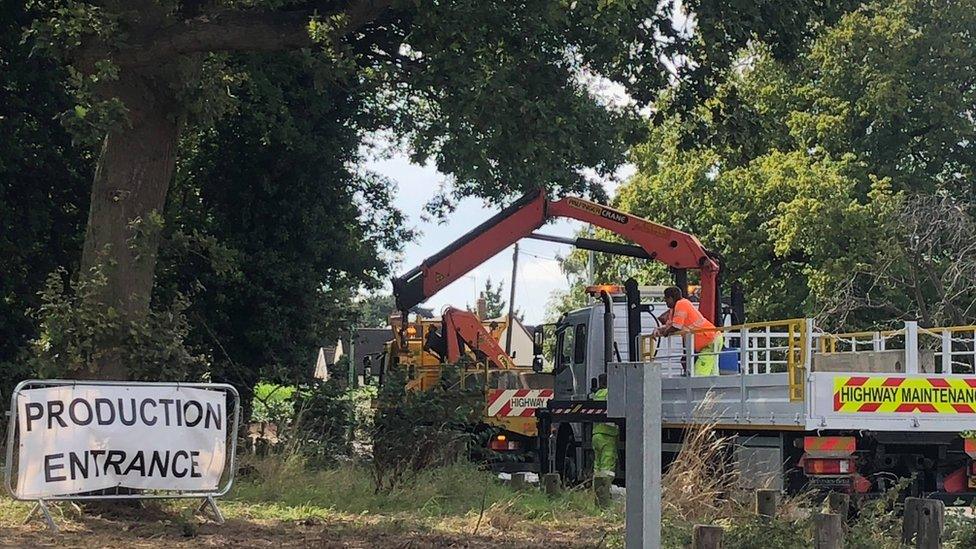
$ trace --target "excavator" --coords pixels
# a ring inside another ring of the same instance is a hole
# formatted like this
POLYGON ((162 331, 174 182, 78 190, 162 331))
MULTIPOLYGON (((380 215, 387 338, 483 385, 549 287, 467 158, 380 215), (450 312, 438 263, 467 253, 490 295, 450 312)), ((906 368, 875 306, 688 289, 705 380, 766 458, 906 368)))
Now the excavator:
MULTIPOLYGON (((391 318, 394 337, 388 347, 388 357, 383 368, 405 368, 408 374, 408 389, 423 390, 439 380, 442 364, 457 362, 465 354, 474 358, 475 366, 462 377, 462 381, 481 371, 486 398, 484 423, 500 430, 489 442, 490 449, 526 456, 524 460, 504 460, 509 464, 536 458, 538 441, 535 408, 544 407, 554 395, 553 383, 559 377, 543 373, 541 330, 533 334, 534 359, 531 367, 518 367, 498 344, 499 326, 485 326, 484 320, 471 313, 452 308, 446 309, 440 320, 409 320, 408 311, 522 238, 566 243, 583 249, 662 262, 671 267, 676 285, 687 288, 687 270, 699 270, 700 311, 712 321, 721 317, 720 286, 721 261, 719 257, 705 249, 693 235, 643 219, 579 197, 567 197, 552 201, 542 189, 527 194, 392 282, 398 313, 391 318), (628 244, 583 238, 571 239, 534 232, 554 218, 571 218, 606 229, 634 243, 628 244)), ((612 333, 613 317, 608 290, 597 294, 607 304, 602 327, 612 333)), ((612 346, 613 337, 603 337, 604 341, 612 346)), ((641 311, 628 311, 628 315, 639 315, 641 311)), ((526 463, 516 465, 523 471, 526 463)))

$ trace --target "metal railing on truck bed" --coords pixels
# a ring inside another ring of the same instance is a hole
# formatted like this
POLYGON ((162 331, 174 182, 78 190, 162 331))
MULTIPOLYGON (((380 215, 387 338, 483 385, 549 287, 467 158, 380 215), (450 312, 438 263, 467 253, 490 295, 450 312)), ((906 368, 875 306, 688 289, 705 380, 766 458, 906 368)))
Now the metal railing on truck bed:
POLYGON ((686 335, 682 345, 665 340, 659 350, 641 336, 642 359, 654 361, 664 372, 662 403, 663 420, 667 424, 693 424, 708 423, 740 429, 818 430, 833 429, 872 429, 890 431, 955 431, 976 430, 976 378, 974 374, 976 326, 920 328, 912 321, 897 330, 835 334, 820 330, 812 319, 793 319, 716 328, 725 342, 721 351, 694 351, 693 334, 686 335), (722 372, 717 376, 689 376, 697 359, 715 355, 722 372))

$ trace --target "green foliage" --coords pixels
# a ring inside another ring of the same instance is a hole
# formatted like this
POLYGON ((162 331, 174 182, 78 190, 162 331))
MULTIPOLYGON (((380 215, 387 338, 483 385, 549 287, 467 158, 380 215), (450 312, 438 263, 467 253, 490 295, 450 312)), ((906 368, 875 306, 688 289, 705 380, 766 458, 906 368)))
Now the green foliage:
POLYGON ((375 287, 388 271, 389 254, 412 234, 402 228, 404 219, 394 205, 390 183, 373 174, 352 171, 351 166, 359 162, 360 126, 366 115, 361 111, 362 91, 326 84, 316 85, 308 71, 315 65, 305 53, 227 60, 243 78, 230 89, 242 108, 210 128, 199 127, 182 141, 183 156, 167 207, 165 229, 158 270, 157 297, 183 291, 193 298, 187 313, 194 328, 189 344, 208 356, 213 377, 233 383, 246 397, 260 378, 287 385, 308 381, 315 359, 313 351, 355 322, 360 312, 351 303, 361 287, 375 287))
MULTIPOLYGON (((748 315, 757 319, 818 315, 830 327, 866 328, 898 318, 919 319, 928 324, 969 322, 974 318, 976 297, 964 288, 953 286, 958 278, 972 278, 964 243, 972 241, 972 189, 974 126, 970 115, 976 102, 975 47, 962 38, 976 22, 976 11, 966 2, 956 2, 946 9, 922 0, 908 0, 891 3, 868 3, 818 32, 795 60, 784 62, 770 48, 755 44, 740 54, 741 66, 730 73, 713 97, 682 115, 662 116, 647 142, 633 152, 639 173, 619 190, 616 206, 695 234, 725 258, 726 281, 738 280, 746 287, 748 315), (950 217, 961 211, 948 234, 939 220, 950 217), (922 212, 918 205, 935 196, 943 198, 922 212)), ((603 273, 634 269, 633 263, 616 261, 599 267, 603 273)), ((661 99, 662 113, 678 97, 668 94, 661 99)), ((644 278, 653 280, 655 273, 637 267, 644 278)))
POLYGON ((316 382, 310 385, 286 386, 265 382, 258 383, 253 390, 251 421, 263 423, 264 432, 273 432, 274 436, 261 443, 267 454, 281 460, 298 459, 303 466, 318 468, 334 465, 350 456, 351 432, 358 419, 354 414, 354 406, 365 397, 361 394, 355 394, 345 389, 339 380, 324 382, 316 382))
POLYGON ((581 281, 576 282, 571 282, 568 290, 557 290, 550 295, 546 306, 546 321, 550 323, 556 323, 560 316, 573 310, 587 306, 589 299, 585 292, 585 284, 581 281))
MULTIPOLYGON (((239 481, 229 497, 233 502, 268 503, 260 517, 297 520, 308 517, 292 515, 313 508, 323 510, 329 509, 354 515, 367 514, 417 514, 423 517, 464 517, 477 512, 484 501, 487 510, 498 509, 504 512, 509 520, 551 521, 554 513, 561 518, 570 515, 600 516, 604 512, 596 507, 589 491, 566 491, 552 499, 538 491, 517 492, 501 484, 491 473, 465 462, 424 470, 395 489, 388 491, 375 491, 369 469, 353 465, 323 470, 309 470, 298 460, 285 461, 262 459, 251 464, 256 471, 255 478, 239 481)), ((620 520, 619 514, 611 513, 608 518, 620 520)))
POLYGON ((950 510, 946 513, 945 520, 945 528, 943 536, 946 547, 962 548, 969 547, 976 547, 976 521, 972 521, 972 514, 976 509, 971 505, 967 508, 950 510))
MULTIPOLYGON (((508 312, 504 295, 503 281, 499 281, 497 285, 493 284, 490 277, 486 279, 484 288, 480 294, 479 298, 485 300, 485 318, 490 319, 494 319, 506 316, 508 312)), ((512 312, 516 318, 521 318, 522 314, 518 309, 512 312)), ((475 311, 472 307, 468 306, 470 311, 475 311)))
POLYGON ((251 422, 265 422, 284 423, 292 418, 296 414, 293 399, 297 387, 279 385, 266 382, 260 382, 254 387, 251 417, 251 422))
POLYGON ((459 382, 459 369, 444 366, 438 386, 422 391, 407 391, 405 373, 400 369, 390 372, 378 396, 378 407, 372 432, 373 456, 371 467, 376 491, 391 490, 412 478, 424 469, 452 463, 466 454, 467 446, 472 436, 472 426, 479 422, 483 407, 483 391, 477 388, 462 388, 459 382))
POLYGON ((23 352, 28 341, 37 337, 37 326, 30 313, 41 304, 38 293, 45 287, 47 276, 59 266, 70 266, 78 261, 88 208, 89 174, 93 163, 87 151, 76 146, 57 119, 73 103, 59 81, 65 74, 51 63, 31 55, 31 45, 22 43, 20 29, 32 21, 22 1, 0 1, 0 138, 0 257, 0 368, 0 394, 8 396, 15 383, 32 375, 23 352))
POLYGON ((899 483, 885 492, 882 497, 866 501, 859 507, 856 520, 851 526, 846 539, 847 546, 854 548, 880 548, 884 549, 901 547, 900 541, 901 515, 903 504, 899 502, 905 496, 905 490, 909 483, 909 479, 902 479, 899 483))
MULTIPOLYGON (((297 49, 296 34, 307 34, 316 44, 305 56, 312 86, 317 89, 339 84, 368 91, 361 103, 372 111, 376 126, 389 130, 408 145, 416 160, 433 159, 441 171, 453 175, 453 182, 430 207, 434 210, 450 209, 452 199, 473 194, 496 200, 544 185, 559 193, 588 190, 599 197, 604 193, 583 174, 584 167, 608 177, 623 160, 628 145, 641 134, 634 105, 614 107, 591 93, 586 84, 597 75, 622 84, 640 106, 652 101, 660 90, 677 81, 684 106, 712 91, 739 48, 750 42, 769 42, 776 57, 788 57, 819 22, 834 20, 851 2, 833 0, 777 2, 660 3, 648 0, 602 1, 485 2, 462 0, 435 3, 397 2, 353 33, 342 35, 347 24, 362 24, 341 4, 269 1, 235 2, 217 7, 187 0, 162 0, 135 10, 74 0, 32 0, 28 5, 37 16, 26 35, 37 51, 70 66, 77 107, 68 122, 88 127, 88 139, 98 139, 109 124, 121 123, 122 106, 108 85, 148 76, 176 95, 176 111, 190 122, 208 125, 242 106, 226 88, 246 78, 229 52, 248 49, 247 39, 222 26, 228 13, 267 14, 270 27, 276 11, 307 12, 315 17, 290 19, 277 29, 280 45, 271 40, 260 49, 297 49), (146 60, 160 45, 157 32, 173 33, 199 25, 193 47, 166 51, 146 60), (214 35, 222 33, 228 38, 208 48, 214 35), (695 20, 695 33, 680 21, 695 20)), ((273 106, 283 106, 282 97, 270 97, 273 106)))
POLYGON ((104 275, 97 269, 71 283, 66 283, 67 272, 61 268, 50 275, 41 296, 42 304, 37 313, 41 333, 32 343, 31 367, 41 377, 85 378, 93 373, 100 359, 108 355, 117 357, 128 365, 132 380, 195 380, 201 377, 203 366, 201 357, 190 354, 184 344, 189 328, 185 315, 186 301, 178 297, 168 309, 156 309, 143 319, 133 321, 122 318, 114 308, 102 306, 98 299, 105 282, 104 275))
MULTIPOLYGON (((350 298, 386 274, 389 252, 409 237, 393 204, 389 180, 352 170, 367 133, 382 129, 410 150, 415 160, 431 160, 453 179, 430 207, 442 213, 457 198, 474 194, 496 201, 543 186, 554 192, 604 193, 586 174, 611 175, 642 130, 635 122, 636 106, 612 107, 589 91, 585 80, 597 75, 621 82, 643 106, 673 79, 661 59, 688 61, 676 77, 694 97, 711 90, 735 50, 750 41, 769 41, 781 49, 809 33, 810 24, 836 17, 846 2, 759 2, 747 18, 738 2, 687 5, 700 30, 693 36, 672 24, 681 5, 647 0, 605 1, 486 2, 455 0, 431 4, 398 2, 363 22, 344 10, 355 4, 272 0, 220 3, 174 0, 132 3, 97 3, 78 0, 30 0, 30 15, 5 28, 4 37, 26 36, 20 50, 59 64, 63 70, 54 74, 71 92, 71 102, 59 96, 55 111, 79 144, 98 145, 111 129, 116 139, 104 141, 106 158, 142 119, 180 121, 178 138, 157 127, 159 166, 180 157, 174 188, 153 188, 140 180, 144 157, 102 163, 101 181, 119 181, 135 204, 151 204, 164 195, 170 199, 163 219, 122 219, 139 238, 125 244, 149 261, 155 262, 158 231, 165 241, 156 275, 123 292, 136 295, 136 316, 145 313, 143 304, 175 302, 177 294, 189 296, 187 354, 203 354, 213 379, 235 383, 250 404, 249 392, 260 377, 289 382, 307 377, 308 351, 351 322, 350 298)), ((93 234, 120 234, 119 221, 93 207, 93 234)), ((36 188, 38 198, 62 192, 53 177, 36 188)), ((29 268, 41 274, 72 263, 60 260, 41 270, 28 261, 29 268)), ((31 295, 41 284, 32 279, 19 294, 31 295)), ((86 210, 77 199, 69 223, 86 210)), ((129 253, 117 241, 107 254, 129 253)), ((91 173, 90 161, 79 173, 91 173)), ((76 239, 76 230, 61 233, 76 239)))
POLYGON ((800 521, 793 521, 780 518, 772 520, 754 515, 742 513, 744 515, 735 517, 728 521, 723 539, 723 543, 728 547, 745 548, 774 547, 788 549, 803 549, 811 546, 811 537, 807 531, 810 525, 808 520, 800 521))
POLYGON ((291 434, 296 440, 300 454, 304 457, 308 466, 319 467, 334 465, 338 461, 349 456, 350 450, 350 434, 354 426, 353 395, 341 387, 339 383, 330 381, 316 383, 309 387, 304 387, 296 393, 294 403, 295 413, 291 434))
POLYGON ((389 325, 389 317, 394 311, 396 307, 395 303, 395 299, 392 294, 384 293, 373 293, 366 296, 357 302, 357 306, 359 313, 356 323, 357 326, 364 327, 381 328, 389 325))

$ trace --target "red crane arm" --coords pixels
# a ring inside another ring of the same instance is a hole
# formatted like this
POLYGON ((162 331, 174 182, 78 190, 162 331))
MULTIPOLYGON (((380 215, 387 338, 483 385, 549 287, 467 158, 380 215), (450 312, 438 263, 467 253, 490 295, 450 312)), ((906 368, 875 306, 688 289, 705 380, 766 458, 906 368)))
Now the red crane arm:
POLYGON ((496 369, 511 369, 515 367, 511 359, 480 321, 477 316, 469 311, 448 307, 442 314, 447 351, 447 362, 456 363, 463 354, 462 342, 474 351, 476 357, 487 359, 496 369))
POLYGON ((694 236, 578 197, 569 197, 556 201, 549 201, 541 190, 526 195, 401 277, 392 281, 399 311, 406 311, 427 299, 474 268, 540 227, 553 217, 572 218, 604 228, 634 242, 646 251, 650 257, 675 268, 701 270, 702 293, 700 307, 702 314, 714 322, 718 316, 718 281, 719 265, 694 236))
POLYGON ((699 308, 703 315, 714 323, 719 316, 718 285, 719 263, 714 260, 696 237, 690 234, 586 200, 575 197, 568 197, 548 204, 547 212, 550 217, 565 217, 575 219, 601 227, 633 242, 645 250, 652 259, 660 261, 673 268, 686 269, 699 269, 701 273, 701 294, 699 308))

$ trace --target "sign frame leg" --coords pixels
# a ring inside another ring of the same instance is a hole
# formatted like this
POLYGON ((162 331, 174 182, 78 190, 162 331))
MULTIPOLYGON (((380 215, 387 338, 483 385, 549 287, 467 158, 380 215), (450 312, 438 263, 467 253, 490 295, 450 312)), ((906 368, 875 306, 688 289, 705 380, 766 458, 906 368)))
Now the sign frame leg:
POLYGON ((55 522, 44 499, 38 499, 22 523, 27 524, 39 513, 40 513, 51 533, 56 535, 60 533, 59 528, 55 522))
POLYGON ((225 523, 225 519, 215 501, 213 496, 207 496, 198 508, 198 512, 205 514, 209 509, 211 517, 217 525, 221 525, 225 523))

